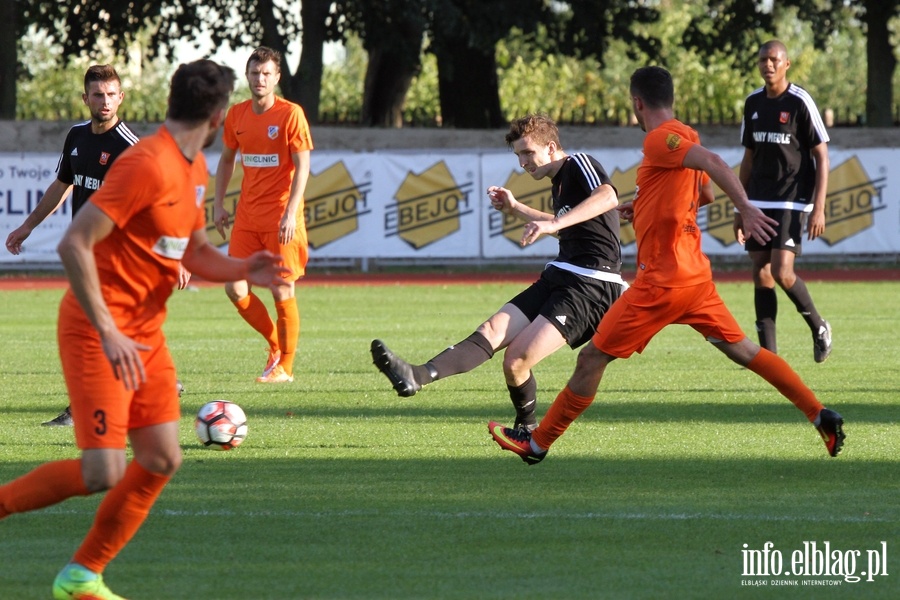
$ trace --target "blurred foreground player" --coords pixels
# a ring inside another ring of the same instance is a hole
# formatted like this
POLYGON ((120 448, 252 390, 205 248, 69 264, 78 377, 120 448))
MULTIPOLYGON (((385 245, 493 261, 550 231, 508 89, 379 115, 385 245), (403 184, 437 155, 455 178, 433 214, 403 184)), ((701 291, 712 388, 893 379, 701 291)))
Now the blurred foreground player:
MULTIPOLYGON (((90 114, 90 120, 75 125, 69 130, 57 168, 57 179, 50 184, 34 209, 20 226, 11 232, 6 241, 7 250, 16 256, 23 251, 23 243, 46 218, 60 207, 71 190, 71 209, 73 218, 96 190, 100 188, 107 172, 115 160, 126 150, 138 141, 138 136, 116 115, 125 95, 121 88, 121 79, 112 65, 93 65, 85 71, 82 99, 90 114)), ((66 427, 74 425, 69 405, 53 419, 42 422, 43 426, 66 427)), ((191 275, 182 268, 177 287, 183 290, 187 285, 191 275)), ((176 385, 180 396, 184 389, 179 380, 176 385)))
MULTIPOLYGON (((138 141, 138 136, 116 114, 125 96, 119 76, 112 65, 93 65, 85 71, 82 99, 90 114, 90 119, 71 127, 66 137, 57 168, 57 177, 48 187, 38 203, 21 225, 10 233, 6 241, 6 249, 15 256, 22 252, 24 242, 41 223, 61 206, 71 190, 71 210, 73 218, 102 183, 109 168, 120 155, 138 141)), ((68 405, 58 416, 41 424, 45 426, 73 426, 70 408, 68 405)))
POLYGON ((0 488, 0 518, 53 505, 71 497, 108 491, 99 505, 93 525, 70 562, 57 576, 52 589, 55 599, 120 599, 104 584, 102 572, 139 529, 160 493, 181 464, 178 424, 180 414, 174 365, 162 331, 168 298, 176 285, 182 260, 187 268, 210 281, 250 280, 259 285, 280 285, 285 269, 277 265, 281 258, 264 251, 242 260, 225 257, 206 239, 204 201, 208 172, 202 149, 211 144, 223 120, 235 79, 234 72, 207 59, 179 66, 172 79, 166 120, 159 130, 124 153, 109 171, 105 183, 77 215, 58 247, 71 286, 61 302, 58 331, 61 360, 71 403, 80 458, 47 463, 0 488), (130 442, 133 459, 128 463, 125 446, 130 442))

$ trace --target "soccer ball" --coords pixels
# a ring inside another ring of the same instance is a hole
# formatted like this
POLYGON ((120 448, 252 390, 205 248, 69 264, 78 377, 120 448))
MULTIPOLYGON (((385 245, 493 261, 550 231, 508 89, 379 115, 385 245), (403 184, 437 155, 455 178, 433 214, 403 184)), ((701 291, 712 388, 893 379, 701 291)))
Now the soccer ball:
POLYGON ((230 450, 240 445, 244 440, 248 431, 245 414, 241 407, 232 402, 223 400, 215 400, 207 403, 199 410, 195 422, 195 431, 200 441, 206 446, 218 450, 230 450))

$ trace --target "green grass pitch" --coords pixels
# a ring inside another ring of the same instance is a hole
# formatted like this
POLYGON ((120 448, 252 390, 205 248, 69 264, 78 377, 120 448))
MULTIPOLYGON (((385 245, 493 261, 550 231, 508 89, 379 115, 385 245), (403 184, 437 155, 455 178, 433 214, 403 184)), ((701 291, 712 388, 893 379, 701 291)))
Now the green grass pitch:
MULTIPOLYGON (((421 362, 467 335, 523 285, 497 282, 488 284, 299 286, 303 328, 294 384, 272 387, 254 383, 266 357, 263 343, 238 316, 218 286, 173 294, 166 331, 184 385, 182 431, 184 462, 134 540, 107 569, 105 579, 116 593, 138 600, 225 598, 274 599, 359 599, 900 598, 900 365, 898 341, 900 283, 809 283, 820 312, 834 325, 835 351, 825 364, 813 363, 810 333, 782 293, 779 323, 780 351, 827 405, 844 415, 848 439, 842 456, 832 459, 803 415, 762 380, 731 363, 687 327, 668 327, 641 356, 611 364, 597 399, 539 465, 529 467, 490 441, 487 420, 512 421, 499 356, 471 373, 437 382, 410 399, 398 398, 370 362, 369 341, 377 336, 410 361, 421 362), (839 569, 864 571, 871 556, 887 559, 877 575, 852 584, 843 577, 745 576, 747 556, 759 558, 767 541, 772 543, 766 566, 781 556, 786 571, 796 551, 828 543, 839 569), (192 430, 194 412, 212 398, 237 401, 249 415, 249 435, 243 446, 229 453, 201 448, 192 430)), ((0 482, 7 482, 42 462, 76 456, 71 430, 38 426, 67 405, 56 345, 55 322, 61 290, 0 292, 0 482)), ((52 579, 71 556, 91 522, 99 497, 72 499, 44 510, 0 521, 0 598, 49 598, 52 579)), ((576 357, 565 348, 536 367, 541 415, 565 383, 576 357)), ((751 284, 719 284, 720 292, 748 333, 753 329, 751 284)))

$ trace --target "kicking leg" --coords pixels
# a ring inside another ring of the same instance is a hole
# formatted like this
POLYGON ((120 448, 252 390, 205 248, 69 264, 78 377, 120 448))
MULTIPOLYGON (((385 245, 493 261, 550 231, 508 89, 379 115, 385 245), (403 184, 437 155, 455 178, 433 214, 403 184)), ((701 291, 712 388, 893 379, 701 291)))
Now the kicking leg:
POLYGON ((514 427, 525 427, 530 431, 538 425, 535 414, 536 406, 537 384, 531 369, 545 358, 555 352, 566 344, 566 340, 555 326, 543 316, 539 316, 514 338, 507 348, 504 356, 503 367, 510 398, 516 411, 516 419, 514 427))

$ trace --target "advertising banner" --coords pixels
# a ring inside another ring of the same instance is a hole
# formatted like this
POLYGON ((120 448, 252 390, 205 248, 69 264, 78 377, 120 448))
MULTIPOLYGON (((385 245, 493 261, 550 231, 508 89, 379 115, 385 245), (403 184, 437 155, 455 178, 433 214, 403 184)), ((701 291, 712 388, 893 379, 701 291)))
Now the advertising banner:
MULTIPOLYGON (((378 152, 368 153, 313 151, 311 161, 311 175, 306 189, 304 215, 309 235, 311 258, 372 259, 444 258, 501 260, 522 257, 554 257, 557 243, 550 237, 528 247, 521 247, 522 223, 492 209, 485 193, 489 185, 508 187, 520 202, 550 212, 550 180, 534 180, 518 166, 517 156, 510 152, 378 152)), ((803 241, 803 255, 900 254, 900 173, 889 167, 900 160, 900 150, 886 149, 831 150, 825 234, 813 242, 803 241)), ((44 153, 0 154, 0 238, 5 239, 33 209, 55 177, 58 155, 44 153)), ((29 236, 19 256, 0 250, 0 265, 57 264, 56 245, 72 217, 68 200, 29 236)), ((743 252, 732 233, 733 205, 718 189, 715 202, 700 211, 699 222, 705 233, 702 249, 711 256, 736 255, 743 252)), ((633 200, 636 174, 641 158, 640 149, 588 150, 606 169, 623 203, 633 200)), ((226 195, 226 209, 233 213, 243 175, 238 162, 226 195)), ((634 234, 630 224, 622 223, 621 238, 625 256, 635 254, 634 234)), ((737 171, 743 152, 740 148, 715 149, 737 171)), ((214 178, 211 174, 207 191, 207 222, 212 223, 214 178)), ((227 244, 210 224, 207 231, 212 242, 223 247, 227 244)), ((215 169, 219 155, 209 155, 210 169, 215 169)))

